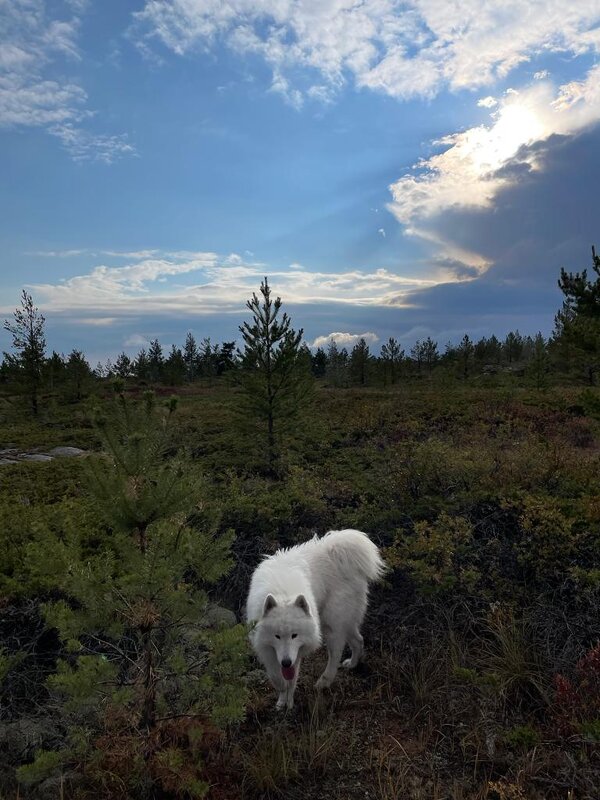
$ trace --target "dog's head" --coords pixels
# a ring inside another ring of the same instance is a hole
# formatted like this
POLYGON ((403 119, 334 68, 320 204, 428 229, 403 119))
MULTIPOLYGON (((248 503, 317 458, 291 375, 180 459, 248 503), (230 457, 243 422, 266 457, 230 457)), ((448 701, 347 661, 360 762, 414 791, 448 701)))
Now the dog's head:
POLYGON ((299 656, 305 656, 315 651, 321 645, 321 639, 318 621, 313 614, 304 595, 298 595, 294 601, 278 602, 273 595, 268 594, 264 602, 262 616, 255 629, 254 642, 258 648, 270 647, 274 649, 285 679, 291 680, 295 674, 295 667, 299 656))

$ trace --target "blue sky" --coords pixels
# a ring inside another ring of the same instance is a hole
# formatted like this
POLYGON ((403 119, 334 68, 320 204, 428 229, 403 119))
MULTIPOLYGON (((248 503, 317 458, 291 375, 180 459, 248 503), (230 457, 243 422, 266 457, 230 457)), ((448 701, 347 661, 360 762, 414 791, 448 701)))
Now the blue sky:
MULTIPOLYGON (((151 338, 182 345, 187 330, 217 340, 236 339, 247 300, 266 274, 311 346, 334 336, 348 345, 364 334, 375 349, 392 334, 408 346, 427 334, 441 342, 509 331, 549 333, 561 298, 555 282, 560 268, 580 269, 589 265, 591 243, 600 244, 597 193, 600 174, 600 0, 583 0, 571 6, 558 0, 444 4, 431 0, 85 0, 0 0, 0 315, 10 316, 25 286, 47 318, 48 346, 63 352, 82 347, 94 363, 124 350, 132 355, 151 338)), ((2 332, 0 347, 6 349, 10 339, 2 332)))

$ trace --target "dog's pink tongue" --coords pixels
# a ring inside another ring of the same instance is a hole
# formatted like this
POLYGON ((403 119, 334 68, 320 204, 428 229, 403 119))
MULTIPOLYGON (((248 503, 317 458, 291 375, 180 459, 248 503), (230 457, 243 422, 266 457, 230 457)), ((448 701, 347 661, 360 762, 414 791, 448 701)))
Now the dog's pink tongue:
POLYGON ((291 667, 283 667, 281 668, 282 674, 285 679, 289 681, 294 679, 295 674, 295 670, 294 666, 289 666, 291 667))

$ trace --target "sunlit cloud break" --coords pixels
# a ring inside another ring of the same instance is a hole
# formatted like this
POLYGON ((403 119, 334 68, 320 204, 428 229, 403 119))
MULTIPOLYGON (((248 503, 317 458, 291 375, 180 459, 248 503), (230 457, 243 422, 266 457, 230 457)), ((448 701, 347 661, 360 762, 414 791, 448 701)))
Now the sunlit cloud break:
POLYGON ((484 98, 486 107, 493 108, 490 125, 481 125, 443 137, 436 144, 445 149, 417 163, 414 173, 406 174, 389 187, 393 198, 388 208, 410 233, 421 233, 423 224, 443 211, 454 208, 489 208, 500 189, 518 180, 518 176, 540 167, 534 152, 526 153, 523 148, 546 139, 554 134, 573 135, 600 120, 600 65, 596 65, 582 81, 572 81, 556 89, 550 81, 540 81, 520 91, 512 90, 499 99, 495 108, 491 102, 495 98, 484 98), (515 160, 519 162, 519 171, 505 168, 515 160))

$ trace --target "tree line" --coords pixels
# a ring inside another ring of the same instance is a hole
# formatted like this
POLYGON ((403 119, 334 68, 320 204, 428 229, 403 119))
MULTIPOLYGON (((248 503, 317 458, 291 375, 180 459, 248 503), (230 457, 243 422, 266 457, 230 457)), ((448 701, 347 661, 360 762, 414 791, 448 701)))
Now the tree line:
MULTIPOLYGON (((527 379, 538 388, 546 386, 551 377, 595 384, 600 364, 600 258, 592 247, 594 280, 589 280, 587 270, 572 273, 562 269, 558 284, 566 298, 557 314, 551 337, 523 335, 516 329, 501 339, 494 335, 474 340, 466 333, 458 343, 449 342, 443 347, 430 337, 417 340, 407 353, 397 338, 391 337, 381 345, 379 354, 373 353, 366 339, 361 337, 351 348, 341 346, 334 338, 325 346, 312 351, 299 335, 294 334, 294 359, 304 372, 334 387, 392 386, 401 381, 441 375, 462 380, 504 373, 527 379)), ((258 360, 259 369, 267 369, 260 357, 261 349, 272 347, 271 336, 286 338, 291 330, 289 318, 284 313, 283 322, 277 320, 282 300, 272 300, 266 278, 261 287, 262 301, 255 296, 246 304, 253 321, 239 327, 244 346, 238 348, 235 341, 213 342, 207 337, 198 342, 193 333, 188 332, 183 346, 172 345, 168 353, 157 338, 133 357, 124 352, 92 368, 82 350, 74 349, 66 356, 55 351, 47 355, 43 316, 35 306, 32 297, 23 290, 20 308, 15 311, 13 320, 6 320, 3 327, 12 335, 13 353, 4 353, 0 369, 0 383, 28 393, 32 412, 37 413, 40 393, 59 391, 77 400, 93 389, 94 383, 111 377, 148 385, 178 386, 200 380, 211 382, 228 373, 248 372, 249 352, 258 360), (277 330, 282 323, 286 331, 277 330)))

